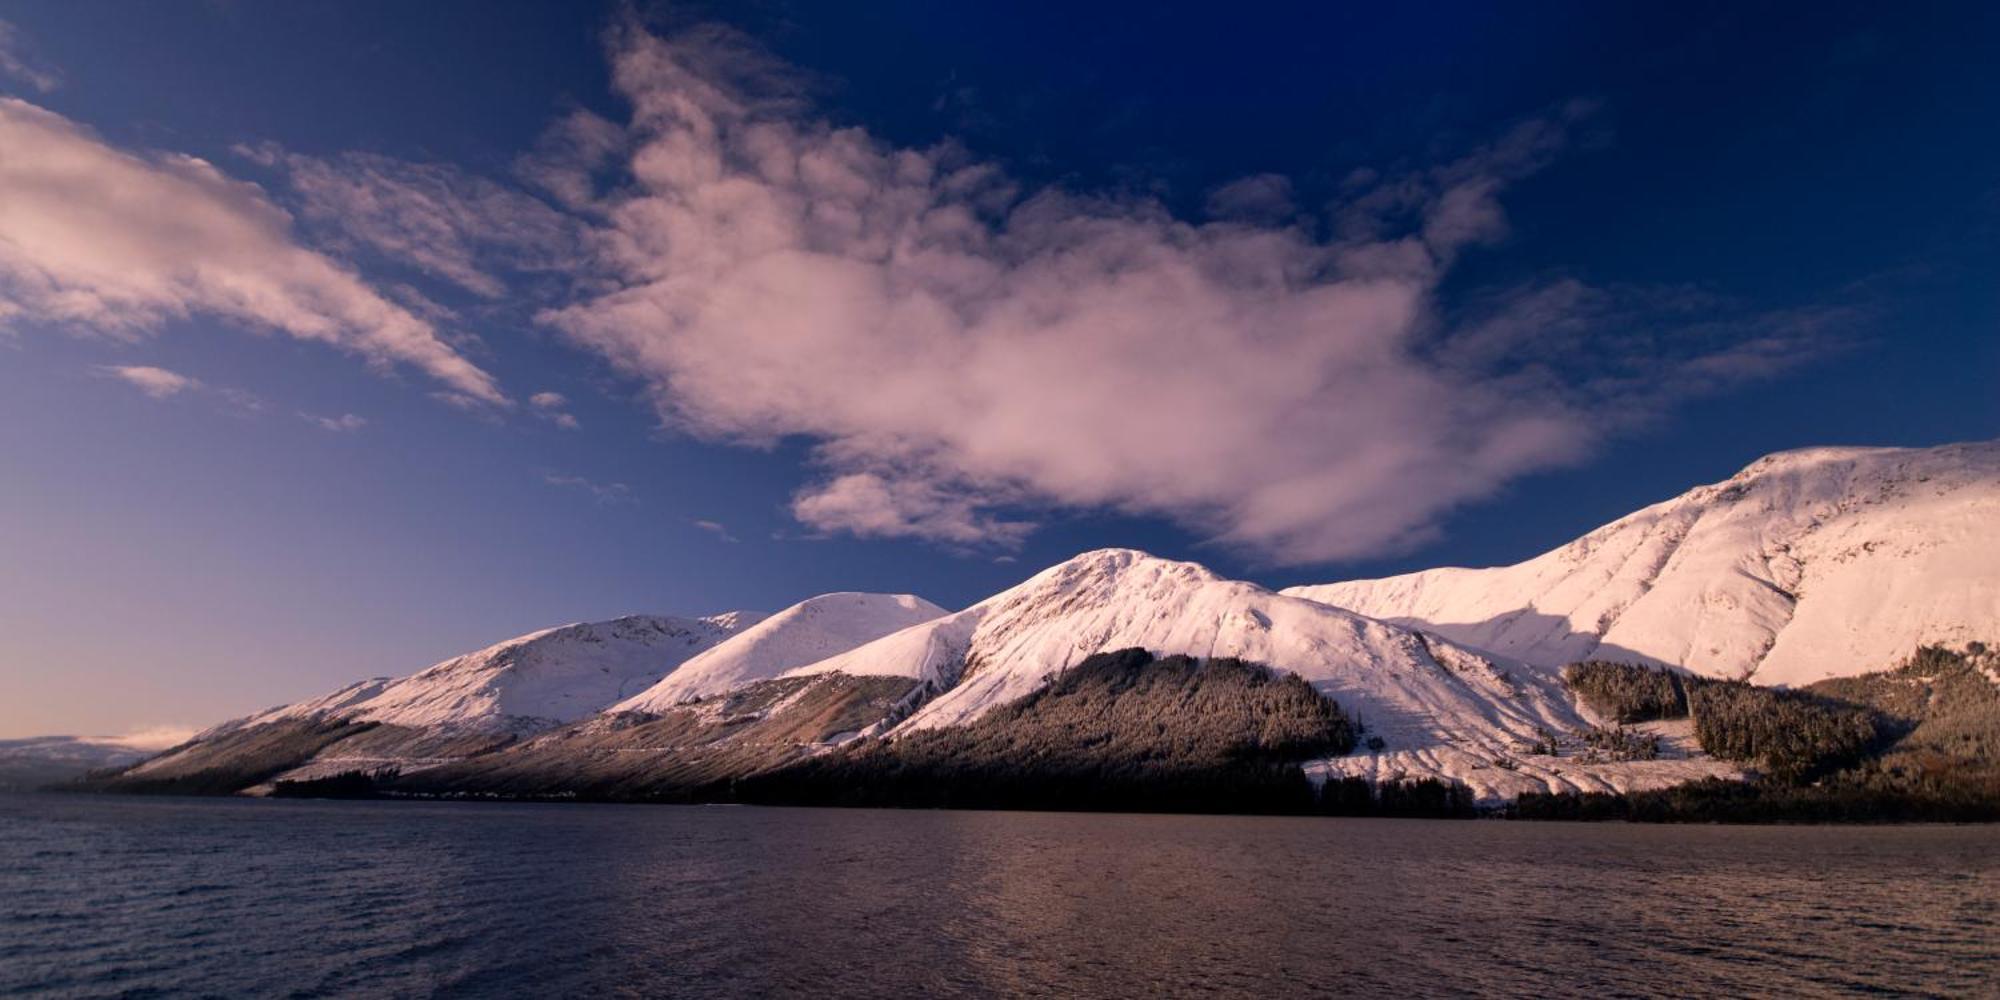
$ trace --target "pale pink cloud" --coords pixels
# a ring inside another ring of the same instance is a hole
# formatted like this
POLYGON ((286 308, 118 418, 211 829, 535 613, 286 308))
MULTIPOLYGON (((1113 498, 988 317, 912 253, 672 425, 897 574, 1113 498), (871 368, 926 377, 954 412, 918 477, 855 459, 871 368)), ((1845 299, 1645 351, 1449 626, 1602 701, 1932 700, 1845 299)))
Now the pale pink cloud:
POLYGON ((328 159, 292 153, 269 143, 238 146, 237 153, 262 165, 283 170, 303 216, 320 229, 393 258, 489 299, 507 295, 506 272, 564 272, 573 267, 579 256, 580 231, 577 221, 530 195, 447 164, 410 162, 367 152, 348 152, 328 159))
POLYGON ((308 422, 330 432, 343 433, 359 431, 368 425, 366 418, 350 413, 342 414, 338 416, 324 416, 301 412, 300 416, 308 422))
POLYGON ((734 544, 740 540, 730 532, 727 526, 717 521, 705 519, 698 519, 690 522, 697 528, 714 536, 722 542, 734 544))
POLYGON ((0 97, 0 263, 0 320, 64 325, 104 333, 131 335, 151 330, 168 320, 204 313, 346 350, 384 368, 400 364, 420 370, 462 396, 493 405, 507 402, 493 378, 458 351, 433 324, 379 294, 350 269, 293 241, 290 218, 256 186, 230 179, 204 160, 171 154, 141 156, 117 149, 67 118, 19 100, 0 97))
MULTIPOLYGON (((1494 192, 1561 133, 1554 123, 1402 184, 1404 202, 1357 209, 1355 225, 1389 226, 1396 211, 1414 218, 1403 229, 1325 243, 1290 225, 1184 223, 1153 201, 1092 198, 1052 189, 1022 195, 1001 172, 952 148, 904 150, 809 117, 764 62, 741 67, 742 43, 713 33, 671 42, 628 31, 614 47, 614 81, 632 104, 630 186, 599 203, 598 261, 623 287, 544 314, 547 321, 646 381, 669 422, 704 437, 757 443, 797 434, 816 439, 826 477, 794 498, 792 513, 812 527, 878 537, 915 536, 959 544, 1017 542, 1032 526, 1000 512, 1017 504, 1108 508, 1169 517, 1275 560, 1305 562, 1367 554, 1423 536, 1442 512, 1528 471, 1578 458, 1594 435, 1558 398, 1516 398, 1416 355, 1441 272, 1464 244, 1495 238, 1494 192)), ((1268 182, 1232 194, 1268 211, 1284 191, 1268 182)))
POLYGON ((211 385, 198 378, 156 366, 134 365, 107 365, 94 367, 95 373, 122 381, 154 399, 163 400, 186 396, 200 396, 226 412, 243 415, 260 413, 266 409, 265 401, 255 393, 235 387, 211 385))
MULTIPOLYGON (((1265 175, 1215 191, 1209 224, 1189 223, 1148 197, 1093 197, 1057 188, 1029 191, 954 144, 908 150, 814 117, 783 68, 735 34, 712 28, 667 40, 627 26, 612 43, 614 85, 633 111, 615 139, 597 130, 574 159, 593 166, 567 175, 570 205, 594 219, 591 266, 612 287, 543 313, 541 319, 644 382, 666 424, 708 439, 764 446, 792 436, 812 441, 820 476, 791 501, 794 517, 818 530, 1011 548, 1035 527, 1021 513, 1039 508, 1103 509, 1167 518, 1272 562, 1309 563, 1368 556, 1428 539, 1444 514, 1533 471, 1582 460, 1616 427, 1621 401, 1595 371, 1542 348, 1571 349, 1563 327, 1588 322, 1591 294, 1544 296, 1477 330, 1446 313, 1438 289, 1461 255, 1508 235, 1499 195, 1555 158, 1591 111, 1576 103, 1523 122, 1488 144, 1432 168, 1353 175, 1323 237, 1295 211, 1289 183, 1265 175), (610 155, 625 157, 619 184, 597 183, 610 155)), ((1752 369, 1772 354, 1735 345, 1675 362, 1690 379, 1752 369)))
POLYGON ((559 204, 575 210, 585 210, 597 201, 601 178, 626 151, 627 137, 623 128, 605 118, 584 110, 570 112, 549 129, 535 150, 520 159, 515 172, 534 187, 546 193, 559 204))
POLYGON ((581 428, 580 421, 567 411, 568 399, 561 393, 550 391, 534 393, 529 399, 531 409, 539 416, 566 430, 577 430, 581 428))
POLYGON ((100 373, 123 381, 155 399, 165 399, 203 388, 203 383, 198 379, 163 368, 152 366, 129 365, 125 366, 104 366, 97 369, 100 373))
POLYGON ((871 471, 842 474, 797 495, 791 505, 792 514, 803 523, 821 530, 845 532, 862 537, 916 537, 958 544, 1016 543, 1033 528, 1029 523, 1005 520, 979 509, 974 491, 945 489, 919 476, 885 476, 871 471))

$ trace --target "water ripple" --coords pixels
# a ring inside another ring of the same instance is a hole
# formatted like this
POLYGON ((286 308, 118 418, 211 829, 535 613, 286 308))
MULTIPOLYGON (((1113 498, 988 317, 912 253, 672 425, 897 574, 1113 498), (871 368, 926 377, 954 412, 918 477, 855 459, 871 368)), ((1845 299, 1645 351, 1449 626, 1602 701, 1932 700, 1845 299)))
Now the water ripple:
POLYGON ((1255 818, 87 798, 0 797, 0 995, 95 996, 875 996, 1394 995, 1398 996, 1989 995, 2000 969, 1993 929, 2000 906, 2000 841, 1989 828, 1714 828, 1255 818))

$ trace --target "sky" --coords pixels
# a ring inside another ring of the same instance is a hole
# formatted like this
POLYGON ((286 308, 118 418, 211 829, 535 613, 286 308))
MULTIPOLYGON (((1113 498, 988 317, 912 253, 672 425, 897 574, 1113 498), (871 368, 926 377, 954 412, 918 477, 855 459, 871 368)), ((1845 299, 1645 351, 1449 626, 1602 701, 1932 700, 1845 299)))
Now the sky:
POLYGON ((1178 4, 705 4, 84 2, 0 2, 0 737, 199 726, 567 621, 762 609, 837 589, 906 592, 962 607, 1090 547, 1132 546, 1273 586, 1520 560, 1777 450, 1823 444, 1927 445, 2000 436, 2000 77, 1990 64, 2000 18, 1990 5, 1780 4, 1277 6, 1256 15, 1178 4))

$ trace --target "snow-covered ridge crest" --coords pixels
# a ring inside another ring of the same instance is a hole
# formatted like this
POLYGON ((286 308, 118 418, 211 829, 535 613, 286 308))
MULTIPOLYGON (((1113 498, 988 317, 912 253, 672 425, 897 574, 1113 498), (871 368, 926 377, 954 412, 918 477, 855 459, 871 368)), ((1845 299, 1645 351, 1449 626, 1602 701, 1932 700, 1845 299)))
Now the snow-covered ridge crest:
POLYGON ((1550 667, 1592 656, 1673 664, 1707 675, 1791 685, 1882 669, 1922 642, 1958 643, 2000 635, 2000 441, 1920 449, 1819 447, 1767 455, 1727 479, 1640 510, 1524 563, 1488 569, 1445 568, 1380 579, 1293 588, 1285 592, 1435 632, 1463 644, 1550 667))
POLYGON ((914 595, 843 592, 816 596, 770 616, 692 658, 645 691, 614 706, 613 711, 658 712, 690 700, 722 694, 755 682, 775 678, 790 670, 825 659, 901 629, 945 615, 945 609, 914 595))
MULTIPOLYGON (((943 692, 903 724, 912 729, 957 724, 1040 688, 1048 678, 1092 653, 1138 645, 1163 655, 1238 656, 1329 683, 1330 692, 1377 669, 1447 675, 1426 639, 1408 630, 1220 576, 1195 563, 1172 561, 1125 548, 1086 552, 963 611, 908 628, 847 652, 789 672, 794 676, 833 672, 861 675, 901 675, 930 682, 943 692)), ((1496 680, 1504 670, 1480 655, 1452 650, 1453 662, 1470 666, 1496 696, 1515 697, 1514 683, 1496 680)))
POLYGON ((530 633, 442 662, 403 678, 377 678, 357 683, 321 697, 281 707, 218 727, 203 736, 211 736, 246 726, 291 719, 331 718, 428 728, 461 728, 523 732, 585 718, 650 686, 689 659, 763 619, 750 611, 702 618, 635 615, 598 623, 575 623, 530 633))
POLYGON ((1128 647, 1200 657, 1237 657, 1298 675, 1364 722, 1382 748, 1315 763, 1313 774, 1355 773, 1378 781, 1444 776, 1465 782, 1483 799, 1501 800, 1523 791, 1648 787, 1726 772, 1728 768, 1680 753, 1664 761, 1596 768, 1522 752, 1542 731, 1569 732, 1588 726, 1553 671, 1480 653, 1413 630, 1221 576, 1197 564, 1163 559, 1126 548, 1087 552, 960 612, 920 624, 791 673, 904 676, 928 682, 935 696, 885 735, 964 724, 1043 687, 1054 675, 1094 653, 1128 647))

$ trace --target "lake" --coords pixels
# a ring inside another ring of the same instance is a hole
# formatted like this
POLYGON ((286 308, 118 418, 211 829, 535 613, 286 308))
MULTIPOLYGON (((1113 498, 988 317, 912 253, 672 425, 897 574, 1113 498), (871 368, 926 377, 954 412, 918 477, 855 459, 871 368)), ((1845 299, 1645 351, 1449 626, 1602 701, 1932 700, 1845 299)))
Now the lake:
POLYGON ((2000 829, 1981 827, 1669 827, 1403 820, 777 809, 771 808, 160 799, 0 795, 0 995, 464 996, 1379 995, 1997 994, 2000 981, 2000 829))

